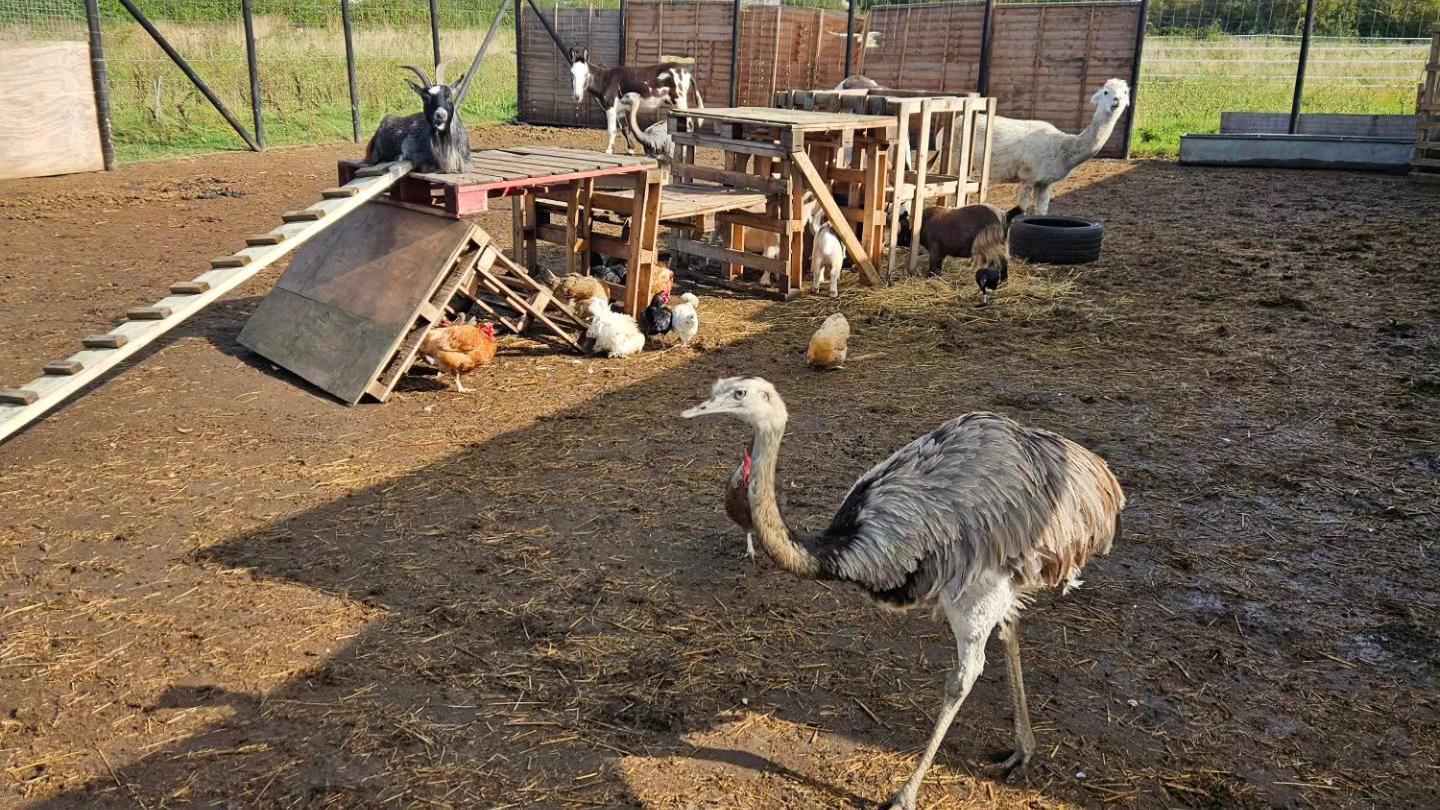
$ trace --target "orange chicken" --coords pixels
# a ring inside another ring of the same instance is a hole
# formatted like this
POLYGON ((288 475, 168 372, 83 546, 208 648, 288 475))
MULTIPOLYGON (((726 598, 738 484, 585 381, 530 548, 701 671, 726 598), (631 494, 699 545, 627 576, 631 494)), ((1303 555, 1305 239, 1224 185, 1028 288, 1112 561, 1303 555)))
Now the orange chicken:
POLYGON ((427 333, 420 346, 419 353, 424 356, 443 373, 453 375, 457 392, 467 392, 459 377, 491 362, 496 352, 495 328, 492 322, 449 325, 433 328, 427 333))
POLYGON ((848 340, 850 332, 848 322, 842 313, 834 313, 827 318, 811 339, 806 357, 807 363, 813 367, 820 369, 837 369, 844 365, 848 350, 848 340))

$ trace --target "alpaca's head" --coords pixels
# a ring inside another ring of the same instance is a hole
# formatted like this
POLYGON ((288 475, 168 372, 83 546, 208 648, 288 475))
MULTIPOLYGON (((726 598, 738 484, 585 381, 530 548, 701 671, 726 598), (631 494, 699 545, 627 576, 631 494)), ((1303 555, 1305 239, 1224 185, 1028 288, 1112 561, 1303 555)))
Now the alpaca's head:
POLYGON ((1122 79, 1113 77, 1091 96, 1091 101, 1096 107, 1096 115, 1118 115, 1128 106, 1130 98, 1130 92, 1128 84, 1122 79))

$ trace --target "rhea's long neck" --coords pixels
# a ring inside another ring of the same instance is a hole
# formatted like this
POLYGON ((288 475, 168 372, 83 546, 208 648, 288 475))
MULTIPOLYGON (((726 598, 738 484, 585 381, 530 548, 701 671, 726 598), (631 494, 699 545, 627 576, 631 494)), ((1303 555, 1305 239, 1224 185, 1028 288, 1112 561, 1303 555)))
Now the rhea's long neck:
POLYGON ((813 541, 791 532, 780 512, 775 493, 778 456, 785 425, 781 420, 776 424, 762 426, 757 429, 752 448, 752 473, 749 489, 752 523, 764 549, 780 568, 798 576, 816 578, 820 576, 821 568, 819 560, 812 551, 813 541))

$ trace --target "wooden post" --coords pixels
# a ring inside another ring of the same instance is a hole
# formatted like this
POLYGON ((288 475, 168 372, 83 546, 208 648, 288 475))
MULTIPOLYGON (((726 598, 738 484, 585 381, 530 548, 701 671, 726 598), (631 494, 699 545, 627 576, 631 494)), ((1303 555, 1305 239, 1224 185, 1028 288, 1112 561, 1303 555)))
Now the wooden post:
POLYGON ((97 0, 85 0, 89 39, 92 87, 96 102, 97 124, 101 144, 104 168, 108 171, 115 168, 114 144, 111 123, 111 107, 107 68, 103 46, 101 23, 97 0))
POLYGON ((438 14, 438 0, 429 0, 429 7, 433 60, 432 65, 436 67, 441 63, 441 50, 439 33, 438 14))
POLYGON ((732 28, 730 82, 729 102, 732 107, 739 105, 739 79, 740 67, 741 33, 742 0, 734 0, 732 10, 732 28))
MULTIPOLYGON (((909 115, 903 112, 899 117, 898 133, 894 148, 894 164, 892 168, 893 175, 891 197, 892 201, 889 228, 891 248, 887 263, 886 284, 892 283, 894 270, 898 259, 895 248, 895 236, 899 231, 901 193, 905 175, 905 168, 909 151, 909 115)), ((912 218, 918 218, 922 212, 911 211, 912 218)), ((916 248, 913 243, 910 248, 912 256, 916 248)), ((907 17, 913 10, 907 8, 907 17)))
POLYGON ((924 209, 926 176, 928 165, 927 155, 933 103, 931 98, 925 98, 921 105, 921 128, 918 142, 920 146, 916 151, 917 158, 915 167, 914 196, 911 212, 911 243, 908 268, 909 274, 914 275, 919 259, 919 239, 924 209))
POLYGON ((261 150, 266 149, 266 139, 263 120, 258 59, 254 35, 252 0, 241 0, 241 4, 245 39, 254 131, 256 140, 261 150))
POLYGON ((993 25, 995 13, 996 0, 986 0, 981 31, 981 45, 977 89, 981 96, 989 96, 989 90, 993 32, 993 25))
POLYGON ((1130 156, 1131 145, 1137 116, 1142 64, 1148 13, 1149 0, 1140 0, 1132 67, 1130 78, 1130 104, 1123 142, 1123 157, 1128 160, 1130 156))
POLYGON ((1310 45, 1313 35, 1317 4, 1316 0, 1307 0, 1305 20, 1292 101, 1292 106, 1288 130, 1289 134, 1293 135, 1298 133, 1310 45))
POLYGON ((341 0, 341 11, 345 50, 352 124, 352 138, 355 143, 359 143, 361 139, 361 128, 358 93, 358 82, 356 70, 353 39, 353 28, 350 11, 350 0, 341 0))

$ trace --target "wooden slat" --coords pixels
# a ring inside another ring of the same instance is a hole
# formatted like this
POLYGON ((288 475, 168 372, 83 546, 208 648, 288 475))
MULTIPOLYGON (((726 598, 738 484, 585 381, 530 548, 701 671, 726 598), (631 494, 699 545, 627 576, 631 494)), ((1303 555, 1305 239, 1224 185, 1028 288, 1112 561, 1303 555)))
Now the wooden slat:
POLYGON ((35 404, 39 399, 39 394, 36 390, 28 389, 0 388, 0 402, 11 404, 29 406, 35 404))
POLYGON ((729 264, 738 264, 748 268, 776 275, 784 275, 786 271, 785 261, 775 258, 769 258, 756 254, 734 250, 685 238, 671 238, 672 250, 683 254, 695 255, 729 264))
POLYGON ((325 216, 326 211, 314 208, 284 212, 281 217, 284 222, 311 222, 320 220, 325 216))
POLYGON ((277 230, 270 233, 246 237, 246 244, 252 247, 278 245, 287 237, 285 233, 277 230))
POLYGON ((131 308, 125 313, 128 320, 163 320, 170 317, 173 314, 171 308, 160 306, 140 306, 131 308))
POLYGON ((243 254, 234 255, 216 258, 211 260, 210 266, 217 269, 242 267, 249 264, 252 260, 251 256, 243 254))
POLYGON ((208 281, 200 280, 185 282, 177 282, 170 285, 169 290, 173 295, 195 295, 203 293, 209 290, 211 285, 208 281))
POLYGON ((80 362, 72 359, 70 360, 60 360, 47 362, 43 367, 43 373, 47 375, 62 376, 67 376, 80 373, 85 366, 80 362))
POLYGON ((797 152, 792 155, 791 160, 792 165, 799 169, 803 180, 815 196, 830 223, 846 248, 852 260, 859 268, 866 283, 877 286, 881 283, 877 270, 852 230, 813 164, 805 153, 797 152))
POLYGON ((785 190, 784 182, 771 178, 767 178, 741 172, 736 172, 686 164, 677 164, 672 166, 672 175, 682 180, 692 181, 696 180, 719 183, 727 187, 745 189, 770 194, 783 194, 785 190))
POLYGON ((86 347, 92 349, 118 349, 125 345, 128 341, 128 337, 123 334, 100 334, 85 337, 81 343, 86 347))
POLYGON ((358 189, 348 186, 341 186, 326 189, 322 191, 322 197, 326 199, 343 199, 353 196, 358 193, 358 189))
POLYGON ((785 156, 786 151, 777 145, 760 142, 734 139, 688 132, 679 131, 671 133, 672 139, 679 144, 718 149, 732 152, 780 158, 785 156))

